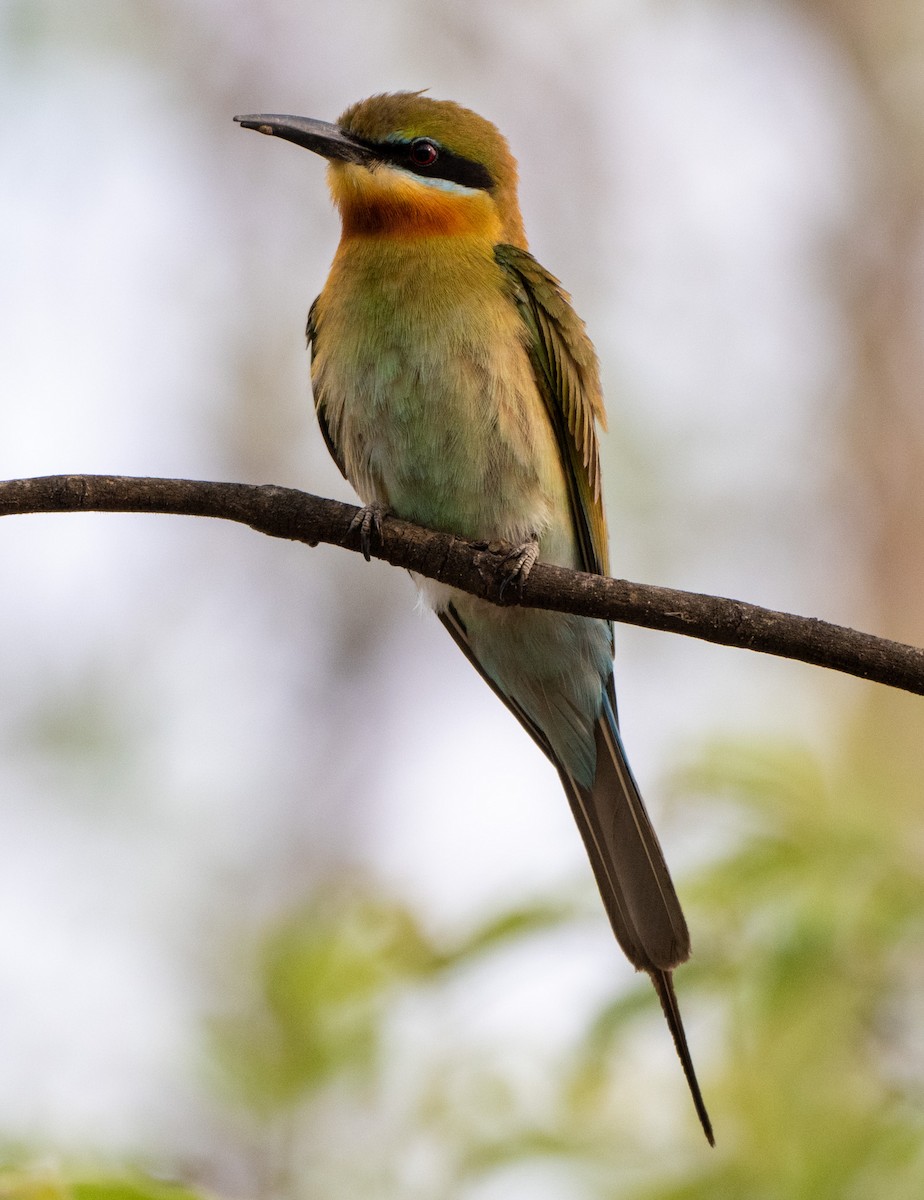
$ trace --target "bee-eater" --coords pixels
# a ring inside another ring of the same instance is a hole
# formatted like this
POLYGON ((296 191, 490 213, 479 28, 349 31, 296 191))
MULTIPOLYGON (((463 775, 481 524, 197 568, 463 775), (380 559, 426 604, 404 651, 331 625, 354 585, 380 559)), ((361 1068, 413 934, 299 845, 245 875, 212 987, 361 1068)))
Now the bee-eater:
MULTIPOLYGON (((596 354, 560 283, 529 254, 517 197, 517 167, 504 138, 491 123, 459 105, 413 92, 373 96, 346 109, 336 124, 279 114, 235 117, 241 125, 294 142, 328 160, 328 181, 343 231, 327 282, 309 312, 307 328, 316 411, 325 443, 366 507, 361 531, 368 540, 383 513, 479 541, 504 541, 516 547, 510 569, 522 577, 536 559, 604 575, 608 568, 607 532, 602 502, 596 426, 605 422, 596 354)), ((633 966, 648 973, 657 991, 706 1136, 713 1143, 712 1130, 693 1067, 672 982, 672 971, 691 951, 686 923, 659 844, 625 755, 618 727, 613 677, 613 632, 608 622, 539 610, 496 606, 446 586, 421 579, 419 586, 466 657, 549 757, 561 778, 616 937, 633 966)))

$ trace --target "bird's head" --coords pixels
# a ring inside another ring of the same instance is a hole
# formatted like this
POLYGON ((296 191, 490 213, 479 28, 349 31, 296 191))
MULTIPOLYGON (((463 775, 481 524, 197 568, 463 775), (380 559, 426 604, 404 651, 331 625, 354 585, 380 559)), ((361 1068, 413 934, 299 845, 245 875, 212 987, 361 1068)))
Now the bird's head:
POLYGON ((476 234, 524 247, 526 243, 517 198, 517 166, 504 138, 492 123, 454 102, 434 100, 420 93, 379 94, 350 106, 334 124, 294 116, 256 115, 235 118, 242 126, 289 140, 328 158, 330 190, 340 211, 345 236, 410 236, 476 234))

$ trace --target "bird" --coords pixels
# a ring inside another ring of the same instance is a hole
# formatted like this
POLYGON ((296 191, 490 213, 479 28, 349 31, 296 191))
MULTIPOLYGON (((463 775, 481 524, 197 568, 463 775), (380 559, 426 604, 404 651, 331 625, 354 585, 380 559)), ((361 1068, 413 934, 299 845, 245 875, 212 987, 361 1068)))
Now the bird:
MULTIPOLYGON (((235 116, 240 126, 289 141, 327 159, 327 182, 341 221, 341 236, 327 280, 309 312, 307 326, 313 397, 322 436, 336 464, 364 503, 358 527, 366 555, 385 514, 479 542, 510 544, 509 579, 522 582, 536 560, 606 576, 609 568, 597 430, 606 426, 597 356, 585 328, 558 280, 530 254, 518 201, 518 167, 506 140, 493 123, 457 103, 410 91, 375 95, 349 106, 334 123, 277 113, 235 116)), ((511 605, 501 607, 435 581, 416 579, 419 589, 465 656, 548 757, 561 778, 615 936, 633 967, 648 974, 658 995, 705 1137, 714 1146, 713 1131, 689 1049, 671 973, 691 954, 688 928, 663 853, 626 756, 618 724, 613 672, 613 629, 607 621, 511 605)))

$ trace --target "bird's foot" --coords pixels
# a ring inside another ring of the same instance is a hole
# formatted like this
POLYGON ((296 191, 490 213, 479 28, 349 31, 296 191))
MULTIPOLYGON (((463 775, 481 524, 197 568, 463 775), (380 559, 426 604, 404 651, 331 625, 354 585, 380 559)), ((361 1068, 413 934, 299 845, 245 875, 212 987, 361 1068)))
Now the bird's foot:
POLYGON ((360 548, 364 558, 367 562, 371 560, 371 551, 374 540, 381 542, 382 536, 382 519, 389 515, 389 511, 385 506, 377 504, 371 504, 360 509, 352 521, 348 531, 348 538, 358 534, 360 548))
POLYGON ((513 585, 520 596, 533 566, 538 559, 540 550, 538 538, 535 536, 510 550, 504 557, 502 568, 503 576, 498 593, 498 599, 502 601, 509 588, 513 585))

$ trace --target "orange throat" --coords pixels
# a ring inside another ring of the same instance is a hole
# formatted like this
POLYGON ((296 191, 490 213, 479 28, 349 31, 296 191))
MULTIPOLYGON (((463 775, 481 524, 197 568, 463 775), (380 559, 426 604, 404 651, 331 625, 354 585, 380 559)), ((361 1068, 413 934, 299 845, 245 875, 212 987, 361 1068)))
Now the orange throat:
POLYGON ((444 190, 408 177, 404 173, 384 167, 372 171, 352 164, 332 163, 329 172, 329 186, 340 213, 344 238, 365 236, 403 238, 426 236, 481 235, 495 242, 501 240, 501 223, 492 197, 486 191, 460 191, 444 190))

